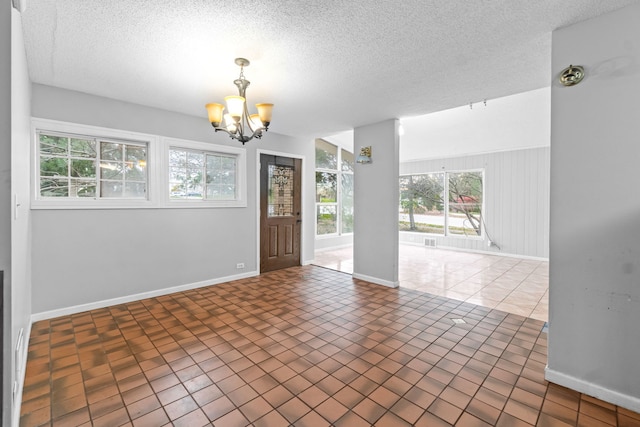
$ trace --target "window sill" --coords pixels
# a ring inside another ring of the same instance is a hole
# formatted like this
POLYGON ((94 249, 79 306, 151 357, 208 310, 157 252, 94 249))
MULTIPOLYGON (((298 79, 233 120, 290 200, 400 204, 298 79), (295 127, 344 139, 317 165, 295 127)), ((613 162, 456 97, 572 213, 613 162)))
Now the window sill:
POLYGON ((33 200, 30 207, 33 210, 62 210, 85 209, 130 209, 153 208, 157 208, 158 204, 148 200, 103 200, 92 199, 84 200, 33 200))
POLYGON ((416 235, 423 236, 431 238, 441 238, 446 239, 451 238, 455 239, 478 240, 484 240, 486 236, 482 235, 478 236, 468 235, 448 235, 428 233, 423 232, 411 231, 405 231, 401 230, 399 233, 416 235))

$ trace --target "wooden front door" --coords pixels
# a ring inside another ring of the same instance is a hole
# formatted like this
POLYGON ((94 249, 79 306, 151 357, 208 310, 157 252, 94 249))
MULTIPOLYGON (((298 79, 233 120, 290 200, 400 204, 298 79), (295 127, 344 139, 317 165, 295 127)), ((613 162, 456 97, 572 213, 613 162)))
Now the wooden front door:
POLYGON ((261 252, 260 271, 265 272, 300 265, 301 193, 301 160, 287 157, 261 154, 260 161, 260 205, 261 219, 260 244, 261 252))

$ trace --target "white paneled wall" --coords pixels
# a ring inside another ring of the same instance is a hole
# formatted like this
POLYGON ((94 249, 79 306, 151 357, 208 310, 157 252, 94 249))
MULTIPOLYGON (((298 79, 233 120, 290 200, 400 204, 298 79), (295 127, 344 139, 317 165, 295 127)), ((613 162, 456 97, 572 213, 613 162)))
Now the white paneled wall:
POLYGON ((501 248, 489 247, 487 233, 481 238, 432 236, 424 234, 401 232, 400 242, 422 243, 425 237, 436 237, 438 247, 447 247, 543 258, 549 258, 549 201, 550 179, 550 147, 535 148, 482 154, 448 158, 423 160, 400 163, 400 175, 445 171, 456 171, 474 169, 484 169, 484 219, 488 235, 501 248))

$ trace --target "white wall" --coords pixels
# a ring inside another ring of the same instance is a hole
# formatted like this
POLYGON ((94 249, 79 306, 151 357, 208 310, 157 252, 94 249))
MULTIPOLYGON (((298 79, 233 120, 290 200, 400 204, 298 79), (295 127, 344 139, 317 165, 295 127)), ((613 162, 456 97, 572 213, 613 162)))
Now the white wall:
POLYGON ((640 198, 638 174, 640 154, 640 104, 637 97, 640 91, 640 4, 634 4, 618 11, 558 30, 553 33, 552 69, 554 82, 552 92, 550 289, 550 320, 547 379, 640 412, 640 226, 640 198), (566 88, 555 82, 560 71, 571 64, 584 65, 587 77, 578 86, 566 88))
MULTIPOLYGON (((33 312, 40 313, 196 283, 209 283, 258 272, 257 255, 258 250, 256 172, 256 148, 306 156, 303 191, 312 194, 314 186, 313 177, 313 141, 302 140, 268 132, 262 140, 247 142, 247 160, 248 206, 243 208, 190 209, 54 210, 36 210, 32 211, 33 257, 33 312), (238 262, 245 263, 245 270, 235 269, 238 262)), ((47 86, 33 85, 32 115, 37 117, 220 144, 241 145, 224 135, 214 133, 203 110, 203 117, 194 117, 47 86)), ((313 201, 304 200, 303 217, 303 263, 313 258, 313 201)))
MULTIPOLYGON (((22 328, 24 334, 18 354, 19 360, 13 360, 13 380, 19 383, 18 399, 15 403, 14 414, 16 419, 19 415, 21 390, 24 374, 30 328, 31 300, 31 221, 29 205, 30 113, 30 84, 22 35, 21 15, 16 10, 12 10, 11 95, 11 112, 12 128, 11 143, 12 199, 8 205, 13 209, 11 234, 12 292, 12 341, 11 349, 16 349, 19 333, 22 328), (16 372, 15 366, 19 367, 20 372, 16 372)), ((12 357, 16 358, 16 352, 12 352, 12 357)))
POLYGON ((403 118, 401 122, 405 133, 400 140, 400 162, 422 159, 436 159, 448 157, 458 157, 474 154, 548 146, 550 142, 550 87, 530 91, 500 98, 487 100, 486 106, 481 102, 475 102, 472 109, 467 105, 418 117, 403 118))
POLYGON ((398 177, 399 160, 398 155, 398 120, 393 119, 370 125, 356 128, 354 132, 354 150, 359 153, 362 146, 372 146, 372 164, 356 164, 354 174, 354 277, 393 287, 398 287, 398 210, 397 206, 399 194, 398 177))
POLYGON ((11 415, 11 390, 13 366, 12 359, 12 321, 10 309, 11 293, 11 177, 11 55, 12 24, 11 15, 11 2, 4 1, 0 6, 0 271, 4 271, 4 289, 3 298, 5 309, 3 324, 3 425, 10 425, 11 415))
POLYGON ((486 228, 483 238, 447 237, 405 232, 400 232, 400 242, 423 244, 425 237, 436 238, 438 247, 449 247, 453 248, 541 258, 549 258, 549 177, 550 173, 549 158, 550 147, 535 148, 430 160, 425 160, 400 163, 400 175, 434 172, 479 169, 484 169, 484 217, 486 228), (500 247, 489 247, 487 234, 500 247))

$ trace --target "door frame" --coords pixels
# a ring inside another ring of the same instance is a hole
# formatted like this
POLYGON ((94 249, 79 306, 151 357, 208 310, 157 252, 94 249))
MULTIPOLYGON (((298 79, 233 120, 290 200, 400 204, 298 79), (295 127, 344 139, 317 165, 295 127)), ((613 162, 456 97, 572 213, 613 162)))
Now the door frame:
POLYGON ((309 213, 305 207, 306 199, 307 195, 305 190, 306 182, 306 156, 299 154, 282 152, 263 149, 256 149, 256 165, 255 169, 256 173, 256 239, 255 243, 256 247, 256 270, 260 275, 260 250, 261 229, 260 194, 260 183, 261 178, 260 169, 260 159, 262 154, 299 159, 301 160, 301 215, 302 223, 300 229, 300 265, 307 265, 306 258, 305 243, 309 237, 307 231, 306 222, 310 220, 309 213))

